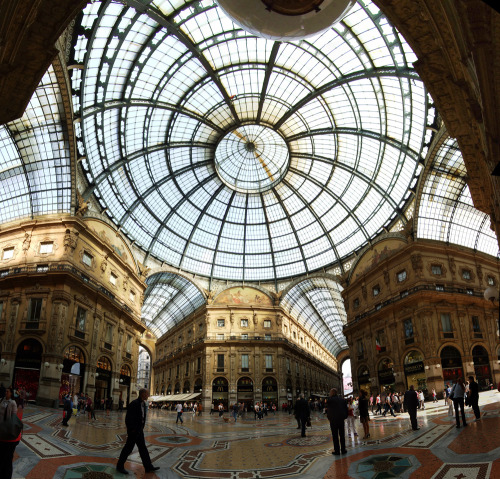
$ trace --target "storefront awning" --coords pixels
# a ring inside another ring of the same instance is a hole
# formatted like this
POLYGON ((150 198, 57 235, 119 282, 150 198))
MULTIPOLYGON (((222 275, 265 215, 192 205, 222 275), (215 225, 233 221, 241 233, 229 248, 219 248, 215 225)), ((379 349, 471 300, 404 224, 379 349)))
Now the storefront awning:
POLYGON ((185 393, 181 394, 162 396, 150 396, 148 400, 151 402, 175 402, 182 401, 182 402, 186 401, 191 400, 200 396, 201 396, 201 393, 185 393))

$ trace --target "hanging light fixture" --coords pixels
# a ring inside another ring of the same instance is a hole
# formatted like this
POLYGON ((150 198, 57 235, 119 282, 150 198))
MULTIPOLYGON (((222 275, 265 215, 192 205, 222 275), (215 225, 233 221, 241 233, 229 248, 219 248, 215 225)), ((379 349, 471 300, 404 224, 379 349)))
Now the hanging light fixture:
POLYGON ((354 4, 355 0, 225 0, 216 0, 222 9, 231 19, 235 23, 245 30, 267 39, 279 41, 288 41, 299 40, 319 33, 327 29, 342 19, 354 4))

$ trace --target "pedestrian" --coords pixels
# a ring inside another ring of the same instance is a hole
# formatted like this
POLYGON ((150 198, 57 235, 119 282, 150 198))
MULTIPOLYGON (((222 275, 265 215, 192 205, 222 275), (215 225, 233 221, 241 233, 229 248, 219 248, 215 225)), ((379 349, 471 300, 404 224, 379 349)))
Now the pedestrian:
MULTIPOLYGON (((13 458, 14 452, 21 438, 22 430, 18 437, 12 440, 0 440, 0 465, 1 469, 0 476, 4 479, 11 479, 13 472, 13 458)), ((5 389, 3 398, 0 404, 0 422, 9 420, 12 416, 17 415, 19 416, 18 411, 22 416, 22 408, 19 412, 14 397, 14 389, 10 387, 5 389)))
POLYGON ((149 396, 149 392, 146 388, 139 391, 139 397, 131 402, 128 407, 125 420, 127 431, 127 440, 122 450, 115 469, 122 474, 129 474, 124 466, 127 459, 133 450, 134 446, 137 445, 142 462, 146 473, 154 472, 160 468, 152 464, 145 442, 143 430, 146 422, 147 411, 146 402, 149 396))
POLYGON ((213 402, 212 402, 211 406, 210 415, 212 415, 215 411, 215 406, 213 402))
POLYGON ((338 395, 336 387, 330 390, 330 395, 327 401, 327 417, 330 423, 334 448, 332 454, 335 455, 346 454, 347 452, 345 442, 345 435, 344 422, 348 415, 348 406, 345 400, 338 395))
POLYGON ((479 396, 479 388, 478 383, 474 381, 474 377, 469 375, 469 393, 467 399, 468 404, 472 407, 476 420, 476 421, 480 420, 480 412, 478 404, 479 396))
POLYGON ((110 417, 110 411, 112 408, 113 403, 113 399, 112 397, 108 397, 106 401, 106 416, 110 417))
POLYGON ((380 394, 377 394, 376 399, 376 409, 375 414, 382 414, 382 405, 381 398, 380 394))
POLYGON ((237 422, 237 418, 239 407, 238 403, 234 403, 233 407, 232 408, 232 412, 234 419, 235 424, 237 422))
POLYGON ((370 437, 369 428, 369 423, 370 419, 369 414, 369 405, 367 396, 367 392, 365 390, 361 390, 361 395, 358 402, 358 407, 360 418, 360 422, 362 423, 365 435, 363 439, 366 439, 370 437))
POLYGON ((198 416, 201 416, 202 415, 203 407, 201 401, 198 405, 198 416))
POLYGON ((381 415, 385 417, 387 412, 390 411, 391 415, 395 417, 394 411, 392 407, 391 398, 389 394, 387 394, 385 400, 384 408, 384 412, 381 415))
POLYGON ((219 414, 219 418, 223 417, 224 409, 224 407, 222 403, 220 403, 218 407, 219 414))
POLYGON ((71 399, 71 395, 69 393, 65 396, 64 400, 63 411, 63 418, 62 425, 67 427, 68 426, 68 422, 72 415, 73 409, 73 404, 71 399))
POLYGON ((432 391, 433 404, 434 402, 435 404, 438 400, 437 399, 437 394, 435 388, 433 388, 432 391))
POLYGON ((419 430, 417 419, 417 410, 419 402, 417 393, 414 389, 414 385, 411 384, 409 390, 405 392, 404 399, 405 410, 408 412, 410 419, 412 430, 419 430))
POLYGON ((183 407, 182 403, 179 402, 176 406, 175 408, 177 413, 176 424, 180 421, 182 425, 183 423, 182 415, 183 413, 183 407))
POLYGON ((450 396, 453 402, 453 405, 455 410, 456 428, 460 428, 460 424, 459 409, 460 408, 462 418, 463 426, 467 426, 464 408, 465 385, 462 378, 458 378, 457 383, 453 387, 450 396))
POLYGON ((419 408, 425 410, 425 398, 424 394, 422 390, 419 390, 418 393, 419 404, 419 408))
POLYGON ((295 408, 295 416, 297 421, 300 425, 301 431, 301 437, 306 437, 305 431, 306 429, 306 424, 309 419, 310 421, 310 409, 308 401, 304 398, 304 394, 300 394, 300 396, 296 403, 295 408))
POLYGON ((351 397, 350 397, 347 403, 348 410, 347 423, 347 433, 349 436, 352 432, 356 437, 358 435, 355 428, 355 414, 353 398, 351 397))

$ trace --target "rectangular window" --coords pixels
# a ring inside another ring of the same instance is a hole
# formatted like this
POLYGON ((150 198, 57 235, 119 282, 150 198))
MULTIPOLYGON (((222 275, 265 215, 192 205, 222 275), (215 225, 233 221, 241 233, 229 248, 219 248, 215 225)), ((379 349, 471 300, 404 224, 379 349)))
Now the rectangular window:
POLYGON ((110 282, 112 285, 116 285, 117 281, 117 276, 113 273, 111 273, 110 276, 110 282))
POLYGON ((353 308, 355 309, 359 308, 360 304, 359 298, 355 298, 353 302, 353 308))
POLYGON ((433 275, 442 275, 442 269, 440 265, 432 265, 431 267, 431 271, 433 275))
POLYGON ((272 355, 265 355, 265 363, 266 371, 272 371, 273 368, 272 355))
POLYGON ((42 242, 40 245, 40 254, 48 254, 53 252, 53 242, 42 242))
POLYGON ((83 254, 82 261, 84 264, 90 267, 92 266, 93 256, 87 252, 84 252, 83 254))
POLYGON ((130 301, 135 302, 135 299, 136 295, 134 291, 130 291, 130 297, 129 295, 130 301))
POLYGON ((3 250, 2 258, 3 260, 7 260, 13 258, 14 252, 14 247, 10 247, 3 250))
POLYGON ((444 289, 444 285, 440 284, 436 284, 436 291, 440 291, 443 292, 445 288, 444 289))
POLYGON ((189 373, 189 362, 186 362, 185 365, 185 375, 188 375, 189 373))
POLYGON ((49 265, 47 264, 43 264, 41 265, 37 265, 36 268, 36 272, 39 273, 43 273, 48 272, 49 268, 49 265))
POLYGON ((247 328, 248 326, 248 319, 241 319, 241 324, 239 325, 243 328, 247 328))
POLYGON ((219 340, 224 340, 224 333, 217 333, 216 335, 216 339, 219 340))
MULTIPOLYGON (((87 311, 83 308, 79 306, 78 306, 77 310, 76 321, 76 330, 77 336, 81 337, 82 336, 77 333, 83 333, 85 332, 86 326, 86 319, 87 311)), ((83 335, 84 338, 84 333, 83 335)))
POLYGON ((408 319, 404 321, 404 328, 405 338, 412 338, 414 335, 412 320, 410 319, 408 319))
POLYGON ((270 334, 265 334, 265 340, 271 341, 270 340, 272 339, 272 335, 270 334))
POLYGON ((178 364, 176 368, 176 376, 178 379, 180 372, 180 365, 178 364))
POLYGON ((269 320, 264 320, 264 328, 271 328, 271 321, 269 320))
POLYGON ((402 270, 396 274, 397 280, 398 283, 405 281, 407 277, 407 273, 406 270, 402 270))
POLYGON ((446 338, 451 338, 453 337, 453 333, 450 316, 449 314, 441 314, 441 320, 444 336, 446 338))
POLYGON ((126 351, 127 353, 131 353, 132 351, 132 336, 128 335, 127 334, 126 347, 126 351))
POLYGON ((113 325, 107 322, 106 327, 105 342, 111 344, 113 339, 113 325))
POLYGON ((375 297, 379 295, 380 293, 380 287, 377 285, 373 287, 372 292, 373 296, 375 297))
POLYGON ((287 356, 286 361, 287 372, 290 373, 291 371, 290 358, 288 357, 287 356))
POLYGON ((241 367, 242 371, 247 372, 249 371, 249 355, 247 354, 242 354, 241 357, 241 367))
POLYGON ((178 344, 181 344, 182 342, 182 336, 179 336, 178 339, 178 344))
POLYGON ((41 318, 41 314, 42 304, 43 300, 40 298, 34 298, 30 300, 30 309, 28 319, 29 322, 39 322, 41 318))
POLYGON ((197 373, 201 372, 201 357, 198 357, 197 360, 197 367, 196 369, 197 373))
POLYGON ((362 339, 358 339, 357 342, 357 347, 358 359, 363 359, 364 355, 364 348, 362 339))
POLYGON ((482 338, 483 336, 481 330, 479 318, 478 316, 472 316, 472 323, 474 335, 474 338, 482 338))
POLYGON ((294 330, 293 334, 293 338, 296 339, 296 333, 294 330))
POLYGON ((462 278, 466 280, 470 280, 471 278, 471 274, 470 270, 465 269, 463 270, 462 271, 462 278))
POLYGON ((466 289, 466 294, 471 295, 475 294, 474 293, 473 289, 466 289))
POLYGON ((493 286, 495 285, 495 281, 494 277, 490 276, 487 277, 487 282, 489 286, 493 286))
POLYGON ((217 322, 217 326, 220 327, 224 327, 225 325, 225 320, 223 319, 218 319, 217 322))
POLYGON ((219 372, 223 372, 224 370, 224 354, 218 354, 217 357, 217 371, 219 372))
POLYGON ((296 360, 296 374, 298 377, 300 372, 299 365, 299 364, 296 360))
POLYGON ((248 338, 248 334, 241 334, 241 339, 243 340, 247 340, 248 338))

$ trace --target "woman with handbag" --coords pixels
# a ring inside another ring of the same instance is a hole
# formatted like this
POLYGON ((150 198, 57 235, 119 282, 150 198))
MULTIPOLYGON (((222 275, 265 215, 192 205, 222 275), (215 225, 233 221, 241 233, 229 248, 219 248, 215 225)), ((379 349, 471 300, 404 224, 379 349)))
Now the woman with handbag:
POLYGON ((1 477, 7 479, 11 479, 13 471, 13 457, 15 449, 21 439, 22 429, 22 423, 17 437, 9 438, 8 434, 12 432, 12 427, 8 427, 9 431, 4 430, 13 422, 21 423, 17 417, 18 407, 13 397, 14 395, 13 388, 10 387, 6 389, 5 397, 0 401, 0 469, 2 473, 1 477))

